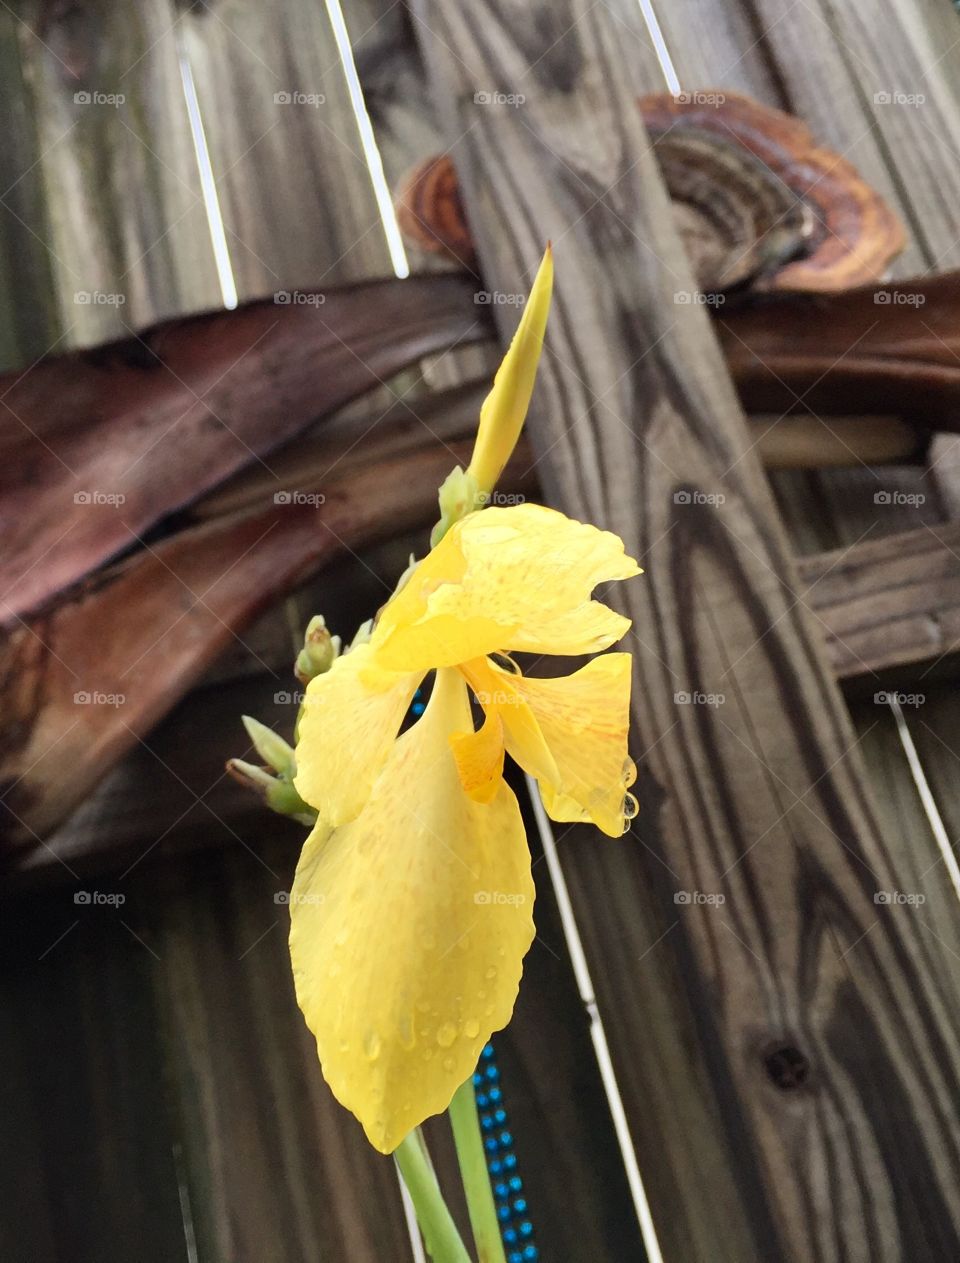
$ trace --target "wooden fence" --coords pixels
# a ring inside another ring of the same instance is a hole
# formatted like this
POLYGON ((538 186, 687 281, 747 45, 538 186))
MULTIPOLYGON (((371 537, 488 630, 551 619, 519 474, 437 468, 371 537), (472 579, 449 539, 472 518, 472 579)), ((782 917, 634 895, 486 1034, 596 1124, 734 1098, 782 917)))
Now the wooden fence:
MULTIPOLYGON (((614 844, 581 827, 558 830, 558 881, 538 862, 538 933, 513 1024, 496 1042, 541 1259, 744 1263, 959 1260, 960 919, 949 860, 960 829, 960 713, 947 658, 896 680, 926 700, 914 710, 873 700, 889 679, 861 670, 842 698, 824 652, 824 614, 814 591, 854 545, 913 527, 941 543, 960 508, 958 441, 935 439, 929 465, 774 475, 771 496, 704 310, 672 301, 691 282, 633 98, 662 88, 739 90, 798 114, 892 202, 911 231, 898 276, 960 266, 960 20, 947 0, 839 5, 830 0, 488 1, 481 6, 349 0, 344 18, 388 185, 433 151, 456 158, 487 290, 522 291, 547 236, 557 244, 558 293, 531 431, 544 495, 571 513, 612 526, 638 548, 648 572, 629 598, 636 659, 634 734, 642 812, 628 838, 614 844), (606 1032, 622 1115, 596 1058, 597 1013, 606 1032), (655 1243, 623 1157, 625 1132, 645 1187, 655 1243), (673 493, 687 485, 714 496, 700 515, 678 507, 673 493), (677 707, 676 692, 724 693, 723 707, 677 707), (878 891, 923 893, 923 905, 877 904, 878 891), (677 903, 683 890, 725 895, 724 906, 677 903), (792 558, 841 548, 828 565, 792 558), (477 92, 514 97, 514 105, 478 103, 477 92), (883 100, 899 93, 925 98, 914 107, 883 100), (904 492, 880 512, 876 490, 904 492), (597 1000, 584 1003, 584 962, 597 1000), (585 961, 570 960, 575 926, 585 961)), ((1 1257, 11 1260, 407 1260, 413 1256, 396 1177, 325 1089, 291 992, 284 907, 301 830, 265 816, 223 777, 223 758, 242 753, 241 712, 292 727, 290 664, 297 630, 316 609, 337 629, 365 619, 423 532, 341 560, 242 635, 211 676, 142 741, 62 830, 38 843, 5 894, 2 1047, 1 1257), (122 907, 75 904, 88 889, 123 896, 122 907)), ((393 266, 337 35, 338 5, 146 1, 130 6, 25 2, 0 11, 4 144, 0 152, 0 367, 28 369, 39 355, 136 331, 160 318, 246 298, 385 275, 393 266), (208 224, 215 194, 225 251, 208 224)), ((497 350, 483 345, 443 357, 353 406, 373 426, 397 393, 417 405, 439 387, 489 370, 497 350)), ((442 1178, 453 1169, 449 1143, 440 1126, 429 1128, 442 1178)))

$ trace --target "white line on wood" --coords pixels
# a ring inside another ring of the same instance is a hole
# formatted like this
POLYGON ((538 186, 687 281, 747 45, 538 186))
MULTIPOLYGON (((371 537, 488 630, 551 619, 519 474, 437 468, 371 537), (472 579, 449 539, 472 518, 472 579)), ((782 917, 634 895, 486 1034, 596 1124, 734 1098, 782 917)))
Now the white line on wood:
POLYGON ((590 1031, 602 1081, 609 1105, 626 1174, 649 1263, 664 1263, 663 1258, 636 1158, 635 1149, 616 1077, 602 1020, 596 1003, 592 981, 562 868, 559 862, 552 827, 543 806, 536 781, 528 775, 526 779, 546 860, 579 993, 590 1019, 590 1031))
POLYGON ((397 278, 409 277, 409 266, 389 188, 385 177, 381 157, 362 91, 342 10, 340 0, 325 0, 357 125, 393 268, 397 278))
POLYGON ((236 309, 238 296, 215 180, 204 130, 194 78, 187 53, 178 29, 177 38, 179 67, 201 185, 201 189, 224 308, 230 310, 236 309))

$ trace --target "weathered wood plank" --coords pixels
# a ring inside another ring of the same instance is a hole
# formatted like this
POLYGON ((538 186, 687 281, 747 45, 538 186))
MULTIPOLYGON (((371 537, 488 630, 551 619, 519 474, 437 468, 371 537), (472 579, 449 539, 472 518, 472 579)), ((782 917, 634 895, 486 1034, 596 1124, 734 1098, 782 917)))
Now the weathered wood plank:
MULTIPOLYGON (((674 306, 671 295, 688 280, 655 165, 628 118, 636 89, 617 24, 585 4, 487 6, 482 19, 423 0, 423 45, 452 135, 476 118, 475 90, 526 91, 523 111, 482 114, 456 150, 485 273, 504 293, 521 290, 546 236, 556 243, 560 280, 533 434, 547 488, 564 509, 621 531, 648 562, 649 575, 622 597, 635 623, 638 674, 634 718, 645 811, 633 838, 612 846, 574 828, 560 848, 595 973, 648 1191, 668 1259, 766 1259, 938 1259, 960 1247, 956 1117, 960 1006, 955 970, 943 947, 917 947, 912 920, 897 906, 877 914, 874 893, 896 879, 897 858, 881 832, 843 705, 825 675, 816 628, 798 603, 790 559, 702 311, 674 306), (679 889, 726 897, 725 905, 676 906, 679 889), (676 692, 726 695, 732 705, 676 705, 676 692), (870 927, 870 952, 849 951, 870 927)), ((623 25, 636 19, 634 8, 614 4, 623 25)))
POLYGON ((242 298, 392 272, 382 226, 333 32, 323 6, 299 0, 275 11, 240 0, 221 0, 191 7, 183 19, 184 34, 204 122, 237 289, 242 298))
POLYGON ((66 344, 89 345, 167 316, 216 305, 220 296, 180 78, 175 33, 176 12, 169 0, 119 7, 104 0, 87 0, 67 8, 33 0, 3 12, 7 99, 15 97, 24 128, 0 160, 3 270, 22 282, 19 351, 4 366, 21 366, 46 352, 60 335, 66 344), (45 322, 39 322, 23 297, 35 288, 45 322), (37 282, 43 277, 51 284, 49 293, 37 282))
POLYGON ((960 523, 939 523, 802 558, 798 561, 799 595, 819 620, 826 639, 827 653, 837 677, 870 676, 877 672, 938 661, 960 649, 960 523))

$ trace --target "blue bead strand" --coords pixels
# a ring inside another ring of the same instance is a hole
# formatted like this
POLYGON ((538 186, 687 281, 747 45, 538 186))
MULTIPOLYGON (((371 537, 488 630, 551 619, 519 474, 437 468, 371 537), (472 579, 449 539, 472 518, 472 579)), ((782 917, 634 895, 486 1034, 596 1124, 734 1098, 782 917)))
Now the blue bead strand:
POLYGON ((517 1172, 517 1161, 500 1083, 500 1073, 493 1044, 489 1043, 484 1047, 473 1081, 482 1135, 501 1233, 507 1256, 507 1263, 537 1263, 541 1255, 536 1244, 533 1224, 529 1217, 527 1200, 523 1191, 523 1180, 517 1172))

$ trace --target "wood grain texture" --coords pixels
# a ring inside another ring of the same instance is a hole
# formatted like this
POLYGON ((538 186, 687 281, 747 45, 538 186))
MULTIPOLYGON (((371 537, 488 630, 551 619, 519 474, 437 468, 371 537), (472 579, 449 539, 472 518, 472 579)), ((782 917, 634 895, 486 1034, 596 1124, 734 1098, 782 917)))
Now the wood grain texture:
POLYGON ((555 242, 560 279, 532 431, 546 488, 565 510, 621 531, 648 566, 648 575, 619 597, 633 618, 637 670, 634 727, 643 811, 631 838, 603 845, 583 829, 564 830, 561 851, 589 952, 656 1224, 668 1259, 935 1260, 960 1249, 956 1115, 960 997, 953 960, 942 945, 916 942, 914 923, 899 905, 878 909, 873 896, 897 878, 897 852, 881 829, 846 713, 830 681, 756 460, 702 311, 673 302, 675 292, 691 288, 652 158, 628 106, 638 86, 628 68, 622 27, 635 19, 630 6, 494 4, 479 18, 423 1, 424 49, 452 135, 472 124, 456 156, 486 277, 505 293, 523 289, 546 237, 555 242), (475 90, 526 94, 522 110, 477 112, 475 90), (676 704, 677 693, 724 695, 724 705, 676 704), (725 897, 724 905, 675 902, 680 890, 725 897), (869 928, 869 951, 850 951, 869 928))
POLYGON ((838 678, 871 675, 884 670, 912 668, 911 675, 960 649, 960 523, 940 523, 799 559, 798 570, 803 596, 821 623, 831 664, 838 678))
POLYGON ((23 127, 1 161, 4 270, 20 280, 19 353, 4 361, 4 367, 23 367, 62 338, 62 345, 89 345, 167 317, 219 303, 220 295, 182 89, 174 31, 177 12, 170 0, 155 0, 121 8, 102 0, 63 5, 31 0, 3 13, 8 98, 15 98, 23 127), (34 302, 47 317, 43 324, 30 309, 34 302))
POLYGON ((333 33, 324 7, 305 0, 293 0, 277 9, 248 4, 243 0, 213 0, 188 7, 182 19, 184 38, 197 87, 234 274, 241 297, 263 296, 279 289, 305 288, 392 272, 380 218, 333 33))

